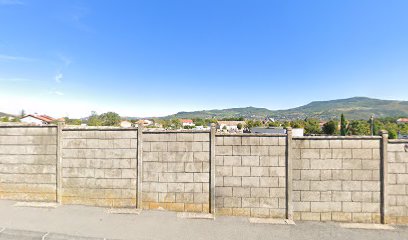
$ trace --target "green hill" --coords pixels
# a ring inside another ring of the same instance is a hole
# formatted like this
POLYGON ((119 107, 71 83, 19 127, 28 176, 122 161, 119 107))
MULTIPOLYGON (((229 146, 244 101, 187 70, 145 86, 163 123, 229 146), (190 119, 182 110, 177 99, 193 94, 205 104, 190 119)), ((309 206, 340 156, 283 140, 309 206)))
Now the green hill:
POLYGON ((303 119, 309 117, 318 118, 324 120, 335 118, 339 118, 340 114, 343 112, 348 119, 368 119, 373 115, 378 118, 381 117, 391 117, 408 116, 408 101, 384 100, 361 97, 355 97, 353 98, 325 101, 316 101, 300 107, 284 110, 277 110, 275 111, 264 108, 249 107, 243 108, 234 108, 218 110, 208 110, 189 112, 180 112, 176 114, 165 117, 166 118, 219 118, 240 117, 258 119, 268 117, 272 117, 279 120, 284 120, 303 119))

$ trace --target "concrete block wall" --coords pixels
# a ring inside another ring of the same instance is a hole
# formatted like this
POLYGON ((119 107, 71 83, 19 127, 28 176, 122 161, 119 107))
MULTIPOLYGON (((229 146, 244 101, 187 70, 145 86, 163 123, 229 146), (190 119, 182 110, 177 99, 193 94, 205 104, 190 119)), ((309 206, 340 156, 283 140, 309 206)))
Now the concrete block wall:
POLYGON ((375 137, 364 139, 349 137, 343 138, 339 137, 335 138, 324 137, 322 138, 304 137, 306 138, 294 138, 293 143, 293 194, 294 220, 336 221, 351 222, 361 222, 380 223, 380 146, 381 140, 379 137, 375 137))
POLYGON ((54 126, 0 126, 0 198, 33 201, 59 201, 63 203, 113 207, 142 207, 146 209, 156 209, 161 208, 173 211, 210 212, 219 215, 289 218, 293 216, 295 220, 311 220, 322 221, 408 223, 408 141, 387 139, 386 134, 381 137, 305 137, 289 138, 285 135, 236 134, 232 135, 190 131, 182 132, 156 132, 146 131, 139 133, 137 129, 71 129, 54 126))
POLYGON ((11 199, 33 201, 56 201, 56 148, 57 140, 56 135, 57 131, 57 127, 13 127, 0 127, 0 199, 11 199))
POLYGON ((387 221, 389 223, 408 224, 408 141, 394 140, 390 140, 388 146, 388 184, 387 193, 388 197, 387 216, 388 214, 387 221))
POLYGON ((63 131, 62 150, 62 203, 71 204, 79 204, 112 207, 136 207, 136 196, 137 138, 137 130, 108 130, 104 129, 94 130, 88 130, 84 129, 76 130, 68 129, 63 131))
POLYGON ((271 217, 284 218, 286 206, 285 193, 285 188, 286 180, 285 176, 286 146, 286 137, 273 136, 245 135, 238 136, 234 135, 216 135, 215 161, 216 165, 215 189, 216 213, 220 215, 250 216, 253 217, 271 217))
POLYGON ((210 135, 208 132, 175 132, 171 133, 161 132, 143 132, 143 151, 142 202, 143 209, 165 209, 174 211, 205 212, 209 212, 209 191, 210 135))

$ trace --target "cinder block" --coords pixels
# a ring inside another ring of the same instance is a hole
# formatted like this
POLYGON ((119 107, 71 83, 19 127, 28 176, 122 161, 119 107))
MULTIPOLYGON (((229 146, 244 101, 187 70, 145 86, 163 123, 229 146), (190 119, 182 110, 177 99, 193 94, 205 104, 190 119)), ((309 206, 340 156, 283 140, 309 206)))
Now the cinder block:
POLYGON ((308 221, 320 221, 320 213, 306 212, 301 212, 301 220, 308 221))
POLYGON ((241 137, 237 137, 229 136, 228 137, 224 137, 224 145, 241 145, 241 137))
POLYGON ((269 197, 269 189, 267 188, 251 188, 251 197, 269 197))
POLYGON ((242 187, 259 187, 259 179, 261 178, 257 177, 243 177, 242 180, 242 187))
POLYGON ((224 160, 223 162, 225 166, 240 166, 241 164, 241 156, 224 156, 224 160))
POLYGON ((348 139, 344 140, 343 141, 343 146, 341 146, 345 149, 357 149, 362 148, 362 140, 348 139))
POLYGON ((275 177, 260 177, 260 183, 259 181, 260 185, 258 186, 263 187, 278 187, 279 185, 279 181, 278 183, 279 178, 275 177))
POLYGON ((294 180, 293 183, 293 190, 310 190, 310 181, 298 181, 294 180))
POLYGON ((310 143, 310 148, 318 148, 320 149, 325 148, 329 148, 329 140, 323 140, 320 139, 316 140, 311 140, 310 143))
POLYGON ((267 167, 251 167, 251 176, 256 177, 265 177, 269 176, 269 168, 267 167))
POLYGON ((193 193, 176 193, 176 196, 175 201, 179 203, 194 203, 194 198, 193 193))
POLYGON ((318 191, 302 191, 301 194, 301 201, 309 202, 310 201, 320 201, 320 192, 318 191))
MULTIPOLYGON (((184 163, 182 162, 168 162, 167 165, 167 170, 165 171, 170 172, 184 172, 185 170, 184 165, 184 163)), ((185 171, 187 172, 192 172, 190 171, 185 171)), ((163 166, 165 164, 164 162, 163 166)))
MULTIPOLYGON (((194 173, 194 182, 199 182, 208 183, 209 181, 209 173, 194 173)), ((191 182, 191 179, 190 180, 191 182)))
MULTIPOLYGON (((284 146, 270 146, 268 147, 269 151, 269 155, 272 156, 285 156, 286 152, 286 147, 284 146)), ((252 152, 251 153, 252 155, 252 152)))
POLYGON ((264 218, 269 217, 269 209, 265 208, 251 208, 251 217, 255 217, 264 218))
POLYGON ((344 191, 333 191, 332 193, 332 197, 333 201, 338 202, 347 202, 352 200, 351 193, 352 192, 344 191))
POLYGON ((362 148, 367 148, 380 149, 380 142, 382 141, 378 140, 363 140, 362 143, 362 148))
POLYGON ((250 216, 250 208, 233 208, 232 211, 232 215, 235 216, 250 216))
POLYGON ((250 173, 250 167, 233 167, 233 176, 248 176, 252 175, 250 173))
POLYGON ((380 204, 378 203, 367 203, 363 202, 362 205, 362 212, 371 213, 379 213, 380 209, 380 204))
POLYGON ((225 197, 224 200, 224 207, 229 207, 234 208, 241 207, 241 198, 231 197, 225 197))
POLYGON ((254 137, 250 136, 244 136, 246 137, 242 137, 242 145, 247 145, 256 146, 260 145, 260 138, 255 136, 254 137))
POLYGON ((227 176, 232 176, 232 166, 216 166, 216 176, 222 176, 220 177, 227 176))
POLYGON ((259 156, 259 160, 260 166, 279 166, 279 156, 259 156))
POLYGON ((260 145, 268 145, 272 146, 279 145, 279 138, 277 137, 271 137, 267 136, 269 137, 259 137, 260 143, 260 145))
POLYGON ((254 156, 265 156, 269 155, 269 148, 271 147, 265 146, 250 146, 251 155, 254 156))
POLYGON ((177 133, 176 136, 176 140, 180 142, 186 141, 189 142, 193 142, 194 140, 194 134, 192 133, 177 133))
POLYGON ((380 182, 378 181, 362 181, 362 191, 369 191, 373 192, 376 191, 380 191, 380 182))
POLYGON ((333 180, 331 181, 311 181, 310 189, 312 190, 319 191, 337 191, 342 189, 342 182, 340 181, 333 180))
POLYGON ((304 180, 320 180, 320 170, 301 170, 301 179, 304 180))
POLYGON ((361 212, 362 206, 361 202, 343 202, 342 205, 342 211, 345 212, 361 212))
POLYGON ((270 167, 269 170, 269 174, 271 177, 276 176, 280 177, 284 177, 286 173, 286 171, 285 167, 270 167))
POLYGON ((311 211, 314 212, 340 212, 342 207, 342 203, 340 202, 311 202, 311 211))
POLYGON ((332 212, 332 219, 333 221, 344 222, 351 222, 352 216, 352 214, 351 213, 337 212, 332 212))
POLYGON ((250 208, 259 207, 259 198, 242 198, 242 207, 245 208, 250 208))
MULTIPOLYGON (((191 163, 187 162, 185 164, 185 171, 188 172, 203 172, 203 164, 200 162, 195 162, 191 163)), ((169 165, 168 167, 170 167, 169 165)))
POLYGON ((362 169, 362 163, 361 159, 344 159, 342 160, 343 164, 343 169, 362 169))
POLYGON ((354 149, 353 148, 352 153, 353 158, 362 159, 372 159, 373 157, 373 153, 372 149, 354 149))
POLYGON ((342 190, 347 191, 361 191, 362 187, 362 182, 360 181, 343 181, 342 184, 342 190))
POLYGON ((259 166, 259 156, 242 156, 242 165, 245 166, 259 166))
POLYGON ((210 140, 210 134, 208 133, 196 133, 192 134, 193 136, 193 141, 205 142, 209 142, 210 140))
POLYGON ((320 150, 318 149, 302 149, 301 152, 301 158, 304 159, 319 159, 320 157, 320 150))
POLYGON ((340 158, 341 159, 348 159, 352 158, 352 150, 350 149, 332 149, 332 158, 336 159, 340 158))
POLYGON ((342 161, 338 159, 326 159, 322 160, 312 159, 311 161, 310 159, 311 169, 342 169, 342 161))
POLYGON ((373 170, 352 170, 352 180, 373 180, 372 171, 373 170))
POLYGON ((232 193, 234 197, 251 197, 251 195, 250 188, 246 187, 234 187, 232 193))
MULTIPOLYGON (((232 150, 233 149, 232 146, 218 146, 214 149, 216 149, 216 155, 222 156, 226 156, 230 155, 230 157, 233 153, 232 150)), ((238 154, 233 154, 235 155, 236 155, 238 154)))
POLYGON ((279 207, 279 203, 277 198, 260 198, 260 207, 263 208, 277 208, 279 207))
POLYGON ((349 181, 352 180, 352 176, 351 172, 353 171, 349 170, 332 170, 332 174, 333 180, 345 180, 349 181))
MULTIPOLYGON (((241 177, 224 177, 224 186, 230 186, 232 187, 237 186, 241 186, 241 177)), ((244 179, 246 179, 245 177, 244 179)))

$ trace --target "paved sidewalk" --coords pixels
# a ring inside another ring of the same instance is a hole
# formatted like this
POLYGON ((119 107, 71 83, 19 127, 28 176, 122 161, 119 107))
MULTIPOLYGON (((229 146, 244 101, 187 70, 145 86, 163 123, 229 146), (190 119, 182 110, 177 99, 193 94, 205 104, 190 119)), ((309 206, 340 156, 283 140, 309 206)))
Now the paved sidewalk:
POLYGON ((92 207, 66 205, 52 208, 17 207, 12 206, 17 202, 0 200, 0 239, 91 239, 97 238, 102 239, 162 239, 168 240, 175 239, 179 240, 186 239, 216 239, 225 240, 232 239, 236 240, 243 239, 276 239, 283 240, 296 239, 309 240, 322 239, 333 240, 356 239, 360 240, 401 239, 408 239, 408 226, 394 226, 393 230, 354 229, 344 228, 335 223, 298 222, 294 225, 251 224, 247 218, 233 217, 218 217, 214 220, 206 219, 192 219, 178 218, 176 213, 160 211, 142 211, 140 215, 132 214, 116 214, 108 213, 107 209, 92 207), (82 236, 76 238, 72 236, 82 236))

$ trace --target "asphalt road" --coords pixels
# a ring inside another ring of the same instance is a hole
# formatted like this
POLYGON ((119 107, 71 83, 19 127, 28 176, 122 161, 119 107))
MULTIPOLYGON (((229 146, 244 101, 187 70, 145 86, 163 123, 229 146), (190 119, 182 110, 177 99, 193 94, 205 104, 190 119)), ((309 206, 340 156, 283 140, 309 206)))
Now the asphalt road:
POLYGON ((393 230, 363 229, 356 229, 344 228, 339 223, 305 222, 297 222, 293 225, 254 224, 249 222, 247 218, 235 217, 218 217, 214 220, 204 219, 190 219, 178 218, 176 213, 161 211, 142 211, 141 215, 129 214, 113 214, 102 208, 78 206, 61 206, 54 208, 14 207, 15 202, 1 200, 0 205, 0 239, 17 239, 21 240, 32 239, 137 239, 161 239, 170 240, 175 239, 179 240, 188 239, 216 239, 225 240, 232 239, 236 240, 243 239, 268 239, 291 240, 295 239, 310 240, 322 239, 333 240, 358 239, 359 240, 408 239, 408 226, 393 226, 393 230))

